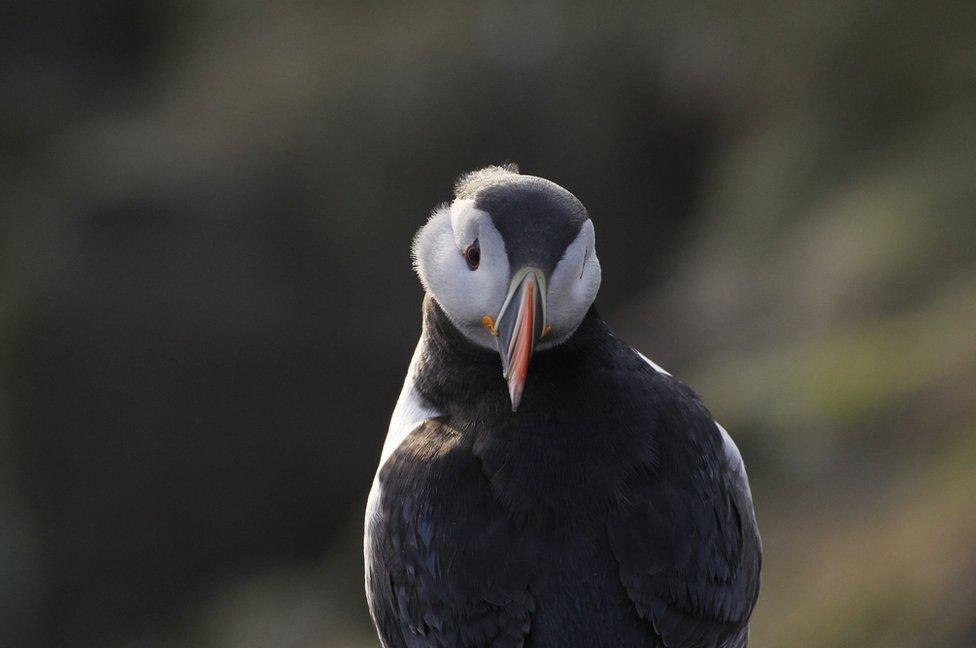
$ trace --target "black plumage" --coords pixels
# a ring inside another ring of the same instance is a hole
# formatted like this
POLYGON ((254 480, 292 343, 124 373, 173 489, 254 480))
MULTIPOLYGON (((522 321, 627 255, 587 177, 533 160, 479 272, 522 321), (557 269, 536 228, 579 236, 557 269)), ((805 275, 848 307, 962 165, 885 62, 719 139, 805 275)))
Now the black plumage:
POLYGON ((430 295, 425 300, 423 337, 413 379, 417 398, 440 415, 417 425, 399 444, 378 472, 366 528, 367 588, 371 612, 385 647, 421 648, 474 646, 573 647, 745 647, 749 620, 759 589, 760 543, 747 482, 736 453, 731 453, 712 417, 691 389, 650 365, 610 331, 593 307, 566 342, 534 354, 530 382, 514 415, 496 354, 468 340, 430 295))

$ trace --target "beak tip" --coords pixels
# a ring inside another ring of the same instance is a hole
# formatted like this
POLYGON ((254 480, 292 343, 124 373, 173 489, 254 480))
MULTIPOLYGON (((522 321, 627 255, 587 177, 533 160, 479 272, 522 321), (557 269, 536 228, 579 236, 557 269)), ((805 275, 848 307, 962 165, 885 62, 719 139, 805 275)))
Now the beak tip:
POLYGON ((519 385, 515 384, 510 384, 510 398, 512 406, 512 411, 514 414, 517 410, 520 404, 522 396, 522 390, 519 385))

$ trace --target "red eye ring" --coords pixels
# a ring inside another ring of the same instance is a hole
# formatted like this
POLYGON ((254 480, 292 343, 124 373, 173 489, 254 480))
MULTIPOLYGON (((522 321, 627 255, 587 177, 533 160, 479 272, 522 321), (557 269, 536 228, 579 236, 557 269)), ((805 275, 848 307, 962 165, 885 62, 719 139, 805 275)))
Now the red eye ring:
POLYGON ((479 242, 477 239, 463 251, 463 255, 470 271, 477 270, 480 264, 480 247, 479 242))

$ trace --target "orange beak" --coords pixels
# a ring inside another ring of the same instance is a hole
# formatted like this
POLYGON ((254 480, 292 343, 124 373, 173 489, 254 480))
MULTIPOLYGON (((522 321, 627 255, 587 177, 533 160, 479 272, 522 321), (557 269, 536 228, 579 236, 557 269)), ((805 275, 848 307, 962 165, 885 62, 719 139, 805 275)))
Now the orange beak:
POLYGON ((498 319, 498 345, 503 367, 503 377, 507 380, 513 413, 517 410, 522 398, 530 363, 536 342, 541 338, 545 329, 545 286, 542 272, 532 267, 518 272, 512 282, 507 300, 498 319))

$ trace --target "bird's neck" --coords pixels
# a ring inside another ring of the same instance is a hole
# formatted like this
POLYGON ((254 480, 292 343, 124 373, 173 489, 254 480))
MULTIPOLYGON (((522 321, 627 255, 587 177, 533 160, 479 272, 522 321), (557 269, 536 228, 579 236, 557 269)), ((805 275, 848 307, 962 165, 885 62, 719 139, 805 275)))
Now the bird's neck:
POLYGON ((531 362, 525 396, 518 412, 513 414, 499 354, 473 342, 460 331, 432 296, 426 295, 423 307, 422 353, 415 368, 414 383, 424 398, 459 422, 474 418, 482 423, 495 421, 510 422, 515 416, 530 420, 534 412, 554 405, 548 397, 561 381, 572 380, 572 372, 582 370, 588 361, 595 357, 601 344, 612 337, 593 306, 573 334, 558 346, 536 352, 531 362))

